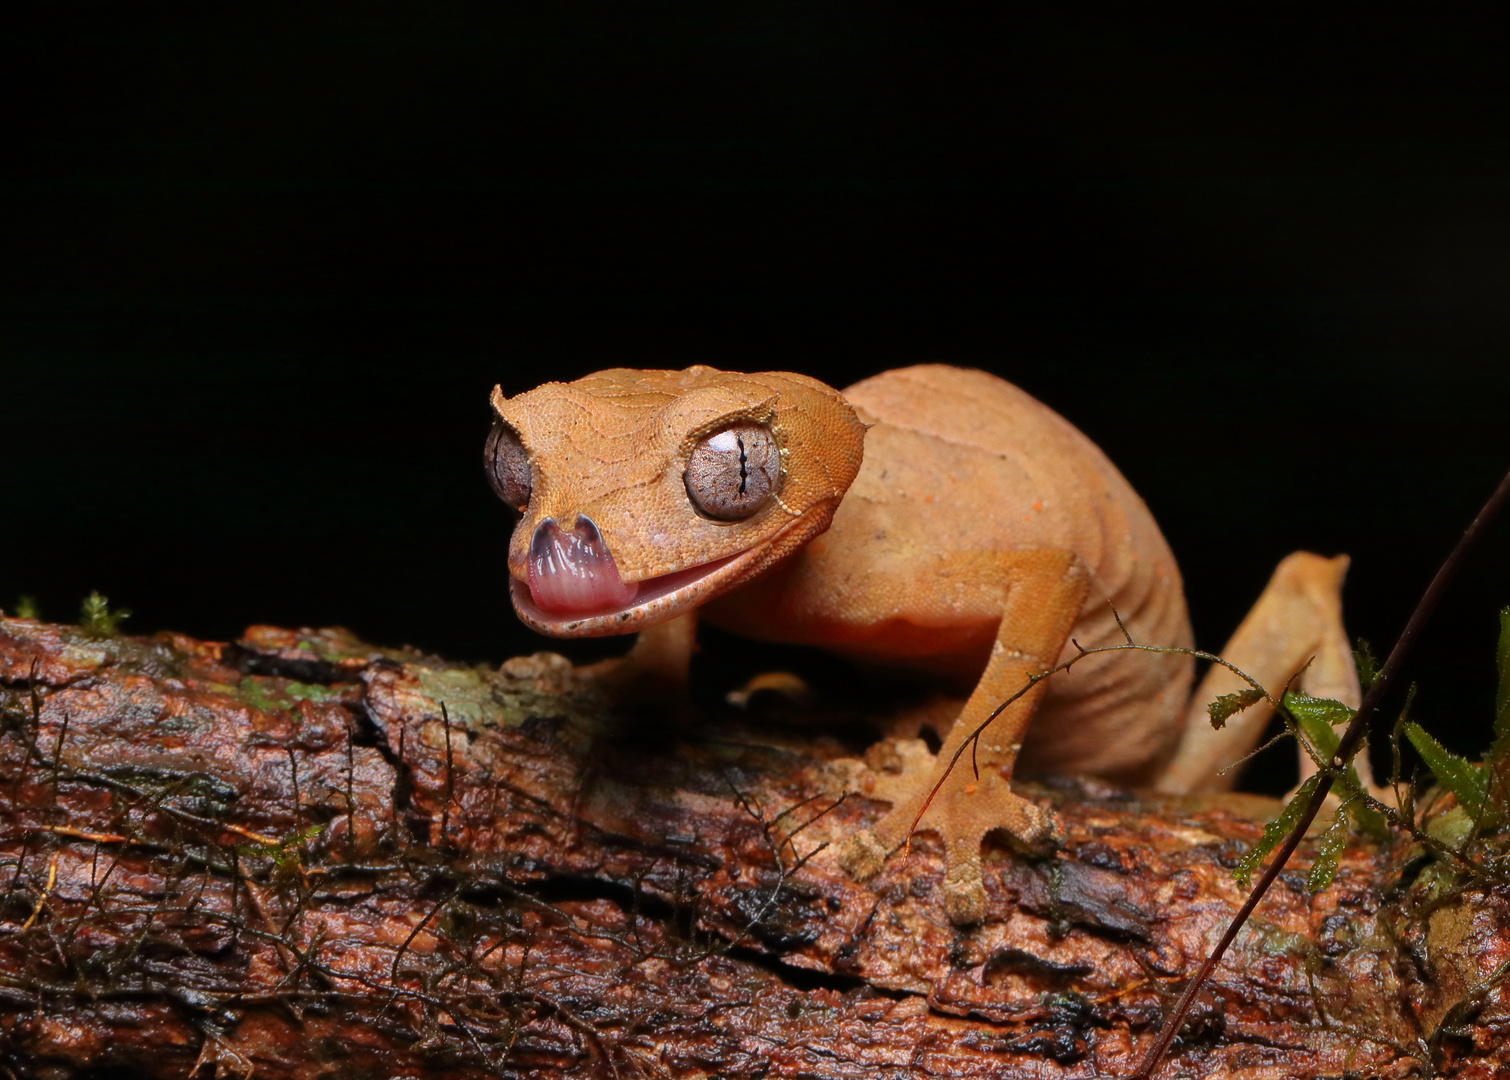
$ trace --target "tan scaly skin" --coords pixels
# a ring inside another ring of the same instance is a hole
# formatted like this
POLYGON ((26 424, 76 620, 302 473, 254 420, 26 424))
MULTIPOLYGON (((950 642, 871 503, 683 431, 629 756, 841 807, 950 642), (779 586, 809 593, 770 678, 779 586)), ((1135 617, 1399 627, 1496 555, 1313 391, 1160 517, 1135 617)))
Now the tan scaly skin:
MULTIPOLYGON (((1073 651, 1072 637, 1087 649, 1120 642, 1113 605, 1139 643, 1190 646, 1191 636, 1178 566, 1145 505, 1099 449, 1061 417, 1007 382, 982 372, 930 365, 887 372, 840 392, 796 374, 613 370, 491 401, 499 421, 487 452, 496 490, 522 511, 508 551, 514 604, 521 619, 541 633, 569 638, 643 631, 630 665, 672 681, 685 678, 696 610, 717 626, 757 639, 820 645, 863 660, 913 667, 971 691, 932 768, 905 776, 890 813, 839 851, 844 867, 865 879, 897 848, 957 747, 997 704, 1073 651), (563 602, 559 587, 579 570, 607 581, 563 602), (531 585, 532 541, 540 596, 531 585)), ((967 766, 951 773, 919 824, 947 843, 946 908, 956 923, 975 923, 986 913, 979 847, 986 833, 1001 828, 1027 849, 1052 850, 1060 835, 1052 812, 1010 791, 1013 769, 1089 773, 1169 791, 1221 791, 1232 779, 1218 771, 1252 749, 1268 715, 1256 707, 1217 733, 1206 722, 1204 703, 1245 685, 1218 667, 1191 698, 1190 656, 1118 652, 1088 658, 1014 702, 981 737, 978 780, 967 766)), ((1357 704, 1358 690, 1339 607, 1346 561, 1299 553, 1286 558, 1223 655, 1267 686, 1278 687, 1308 660, 1306 689, 1357 704)))

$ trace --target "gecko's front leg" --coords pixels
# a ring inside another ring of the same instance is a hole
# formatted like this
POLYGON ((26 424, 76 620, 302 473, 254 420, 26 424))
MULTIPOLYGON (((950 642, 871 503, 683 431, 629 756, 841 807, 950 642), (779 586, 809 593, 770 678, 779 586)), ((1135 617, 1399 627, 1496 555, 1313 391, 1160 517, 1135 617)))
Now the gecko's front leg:
POLYGON ((654 705, 673 708, 686 705, 691 656, 695 648, 697 613, 693 610, 666 621, 642 628, 628 654, 597 662, 585 669, 603 684, 617 703, 631 706, 654 705))
POLYGON ((1047 550, 1003 552, 996 566, 997 585, 1003 598, 1001 619, 988 665, 940 750, 933 768, 916 782, 873 829, 856 835, 840 852, 841 865, 860 881, 875 875, 889 855, 904 843, 914 827, 938 832, 946 844, 945 907, 953 923, 978 923, 987 911, 980 852, 986 834, 1002 828, 1019 844, 1034 849, 1050 849, 1059 842, 1058 822, 1052 812, 1012 792, 1010 781, 1022 738, 1047 687, 1042 680, 1023 693, 981 732, 973 758, 980 768, 977 777, 970 748, 955 756, 997 706, 1028 686, 1032 676, 1048 669, 1056 662, 1090 588, 1085 564, 1069 552, 1047 550))

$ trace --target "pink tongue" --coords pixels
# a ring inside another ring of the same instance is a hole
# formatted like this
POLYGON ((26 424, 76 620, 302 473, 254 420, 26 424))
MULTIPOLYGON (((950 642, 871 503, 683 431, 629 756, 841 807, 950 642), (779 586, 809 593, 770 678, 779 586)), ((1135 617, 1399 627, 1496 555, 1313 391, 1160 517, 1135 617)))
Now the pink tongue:
POLYGON ((638 590, 637 583, 625 584, 596 526, 587 517, 579 516, 573 530, 563 530, 550 518, 538 525, 531 542, 528 561, 528 581, 532 599, 542 611, 553 614, 605 613, 624 607, 632 600, 638 590))

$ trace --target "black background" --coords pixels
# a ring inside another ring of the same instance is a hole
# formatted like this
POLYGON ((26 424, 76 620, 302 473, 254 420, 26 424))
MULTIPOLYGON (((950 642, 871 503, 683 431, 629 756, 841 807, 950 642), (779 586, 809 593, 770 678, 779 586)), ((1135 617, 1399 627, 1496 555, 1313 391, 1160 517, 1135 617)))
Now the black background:
MULTIPOLYGON (((935 359, 997 371, 1058 409, 1106 448, 1153 508, 1182 563, 1199 643, 1218 648, 1285 552, 1352 552, 1350 628, 1387 648, 1437 564, 1510 461, 1510 88, 1492 24, 1379 5, 1199 17, 1067 17, 1053 5, 365 5, 259 6, 60 7, 0 44, 9 78, 3 221, 0 604, 35 594, 45 616, 68 620, 91 588, 136 611, 129 628, 232 638, 248 623, 346 624, 367 637, 487 661, 543 646, 516 623, 507 605, 503 553, 509 521, 479 470, 490 386, 512 392, 612 365, 802 370, 839 386, 888 367, 935 359)), ((1425 683, 1420 714, 1463 750, 1480 746, 1490 709, 1495 611, 1510 600, 1510 521, 1493 529, 1435 621, 1410 673, 1425 683)))

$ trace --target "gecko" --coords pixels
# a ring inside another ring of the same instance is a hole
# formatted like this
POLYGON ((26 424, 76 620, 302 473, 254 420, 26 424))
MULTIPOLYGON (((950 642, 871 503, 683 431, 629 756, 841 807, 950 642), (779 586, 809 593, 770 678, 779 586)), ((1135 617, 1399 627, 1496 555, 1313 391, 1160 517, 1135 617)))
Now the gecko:
MULTIPOLYGON (((1189 649, 1192 636, 1179 568, 1148 508, 1100 448, 1057 413, 995 374, 943 365, 890 370, 838 391, 810 377, 786 372, 739 374, 698 365, 679 371, 615 369, 505 397, 495 386, 484 460, 492 489, 519 515, 507 549, 511 601, 520 620, 542 634, 564 638, 639 633, 625 663, 684 683, 698 618, 748 638, 820 646, 860 661, 915 670, 965 694, 964 704, 931 764, 902 777, 879 821, 843 842, 836 857, 853 878, 867 880, 916 828, 936 832, 944 844, 943 906, 956 925, 980 922, 986 911, 980 845, 994 831, 1026 851, 1051 851, 1063 838, 1052 810, 1012 790, 1013 773, 1083 773, 1175 794, 1225 790, 1269 718, 1265 702, 1215 731, 1204 703, 1247 687, 1233 672, 1214 664, 1193 694, 1194 659, 1186 654, 1116 651, 1083 657, 1070 671, 1033 683, 984 730, 974 751, 978 769, 948 766, 956 751, 995 708, 1061 660, 1124 640, 1189 649)), ((1357 705, 1360 692, 1340 609, 1347 558, 1297 552, 1284 559, 1221 655, 1265 686, 1282 687, 1300 669, 1306 691, 1357 705)))

